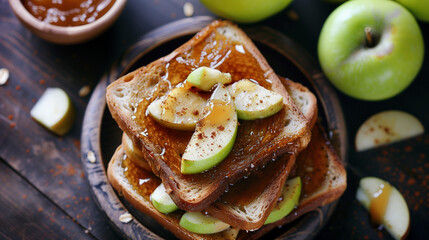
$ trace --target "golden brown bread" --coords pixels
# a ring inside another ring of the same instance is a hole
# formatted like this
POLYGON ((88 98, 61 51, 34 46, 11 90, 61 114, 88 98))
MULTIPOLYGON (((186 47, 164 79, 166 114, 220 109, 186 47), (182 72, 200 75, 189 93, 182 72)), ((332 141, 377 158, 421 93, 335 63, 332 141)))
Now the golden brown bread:
POLYGON ((204 240, 202 239, 213 240, 227 239, 231 240, 235 239, 238 233, 238 229, 231 228, 219 233, 213 234, 198 234, 190 232, 179 225, 179 222, 183 211, 178 211, 168 214, 164 214, 155 209, 150 200, 150 195, 161 182, 157 177, 134 164, 129 158, 127 158, 121 146, 119 146, 113 156, 108 166, 107 175, 110 182, 116 191, 124 197, 129 202, 140 211, 152 217, 165 228, 179 238, 191 240, 197 239, 204 240), (141 185, 139 179, 144 179, 145 181, 141 185), (124 171, 124 167, 127 167, 127 171, 124 171))
POLYGON ((168 55, 117 80, 108 87, 106 97, 110 112, 122 130, 132 138, 136 145, 141 147, 144 158, 148 160, 153 172, 159 176, 176 204, 183 210, 194 211, 205 209, 219 197, 231 185, 253 170, 263 166, 273 158, 288 153, 295 153, 305 148, 310 139, 310 133, 307 122, 296 106, 278 78, 260 53, 248 37, 234 25, 228 22, 215 21, 186 43, 168 55), (238 131, 236 141, 231 154, 219 165, 201 174, 185 175, 180 172, 181 155, 193 133, 163 128, 145 113, 148 104, 158 97, 164 95, 179 83, 185 80, 190 71, 200 66, 209 66, 231 74, 234 82, 244 78, 253 79, 265 88, 270 89, 282 94, 285 105, 280 112, 269 118, 252 121, 241 121, 238 131))
MULTIPOLYGON (((298 176, 303 177, 303 193, 299 208, 285 218, 275 223, 263 227, 259 230, 254 232, 248 233, 240 232, 241 239, 253 238, 258 238, 276 226, 288 223, 305 213, 321 205, 327 204, 340 196, 345 188, 345 172, 339 160, 324 137, 319 125, 313 129, 313 136, 310 146, 300 154, 299 158, 291 177, 298 176), (328 172, 334 173, 337 181, 328 181, 328 172)), ((245 221, 239 218, 252 217, 252 214, 246 216, 244 209, 251 210, 253 206, 257 213, 259 209, 267 208, 266 212, 259 210, 259 213, 268 214, 278 196, 278 189, 280 189, 289 173, 290 168, 294 161, 290 161, 290 156, 286 155, 274 162, 270 163, 263 169, 253 172, 247 179, 243 179, 230 188, 228 192, 221 196, 219 200, 206 209, 210 214, 241 229, 253 229, 257 226, 255 222, 249 221, 245 221), (239 211, 230 210, 239 205, 239 211)), ((313 118, 317 117, 314 113, 304 109, 312 109, 317 108, 314 101, 311 100, 311 92, 298 83, 291 82, 287 86, 287 90, 294 96, 303 96, 298 105, 301 111, 305 113, 309 122, 315 122, 313 118)), ((226 235, 230 237, 235 231, 231 230, 226 235)), ((161 214, 157 217, 163 219, 163 216, 169 218, 169 216, 161 214)), ((141 203, 132 202, 133 205, 141 205, 141 203)), ((160 220, 155 218, 163 224, 166 219, 160 220)), ((264 223, 265 217, 259 218, 264 223)), ((118 186, 113 185, 117 190, 118 186)), ((145 205, 140 207, 148 208, 145 205)))
MULTIPOLYGON (((232 186, 215 202, 204 210, 211 215, 239 229, 250 230, 260 228, 263 224, 277 201, 283 186, 295 162, 295 156, 287 154, 285 154, 274 162, 269 162, 265 168, 254 172, 242 179, 232 186)), ((299 96, 297 105, 309 122, 315 122, 317 115, 313 112, 317 112, 317 105, 314 95, 306 88, 302 85, 283 78, 279 78, 283 81, 288 81, 289 85, 285 85, 287 90, 293 98, 299 96)), ((142 154, 138 152, 137 147, 128 145, 133 143, 124 133, 122 141, 122 146, 128 157, 137 165, 146 169, 148 165, 146 160, 142 158, 142 154)))
POLYGON ((303 114, 309 122, 310 129, 312 129, 315 124, 317 120, 318 112, 317 103, 317 99, 315 96, 308 88, 301 84, 293 81, 287 78, 279 77, 286 89, 289 94, 298 108, 303 114))
MULTIPOLYGON (((289 223, 306 213, 318 207, 329 203, 340 197, 346 187, 346 173, 342 165, 321 129, 320 124, 313 129, 313 137, 308 147, 299 156, 294 169, 291 174, 291 178, 296 176, 300 176, 302 180, 303 186, 299 207, 286 217, 274 223, 267 225, 256 231, 252 232, 247 232, 241 231, 239 235, 239 239, 255 239, 259 238, 277 226, 289 223)), ((110 162, 108 172, 109 178, 114 188, 123 193, 127 200, 129 201, 140 210, 146 213, 149 211, 156 211, 149 202, 142 205, 141 199, 130 199, 133 191, 127 193, 123 183, 117 183, 118 173, 112 172, 112 164, 110 162)), ((255 188, 253 192, 249 192, 254 185, 251 181, 240 186, 240 182, 232 188, 228 192, 238 191, 239 195, 245 195, 247 191, 249 196, 259 191, 255 188), (243 187, 248 190, 242 191, 243 187)), ((177 224, 178 216, 175 221, 168 223, 164 222, 171 218, 174 214, 165 215, 158 213, 155 219, 163 224, 172 225, 171 228, 180 228, 177 224)), ((266 168, 253 174, 259 173, 267 179, 267 172, 274 173, 267 169, 271 168, 280 167, 281 159, 269 164, 266 168)), ((138 195, 145 196, 145 192, 149 192, 155 188, 160 182, 155 176, 149 173, 153 178, 157 180, 152 186, 150 184, 142 186, 147 191, 140 191, 138 195)), ((146 175, 140 174, 138 178, 149 179, 146 175)), ((126 166, 130 169, 140 169, 134 165, 134 167, 126 166)), ((255 180, 263 180, 263 178, 257 176, 255 180)), ((227 235, 229 236, 235 232, 231 230, 227 235)), ((248 197, 249 201, 253 201, 252 197, 248 197)), ((130 175, 126 177, 130 180, 130 175)), ((258 196, 256 199, 260 198, 266 199, 258 196)), ((176 229, 172 232, 179 231, 176 229)), ((222 196, 219 201, 222 201, 222 196)), ((223 211, 228 213, 228 210, 223 211)), ((276 191, 269 191, 272 193, 276 191)))

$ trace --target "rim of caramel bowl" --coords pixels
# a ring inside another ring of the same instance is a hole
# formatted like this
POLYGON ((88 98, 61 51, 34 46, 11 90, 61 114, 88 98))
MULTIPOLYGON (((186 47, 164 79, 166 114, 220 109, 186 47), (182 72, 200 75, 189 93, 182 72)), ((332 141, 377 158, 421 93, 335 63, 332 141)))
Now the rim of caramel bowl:
POLYGON ((43 39, 50 42, 60 44, 75 44, 84 42, 94 38, 102 33, 116 21, 123 9, 127 1, 128 0, 113 0, 115 1, 111 8, 102 16, 94 21, 94 22, 78 26, 58 26, 39 20, 28 11, 24 6, 21 0, 8 0, 13 11, 22 24, 34 34, 43 39))

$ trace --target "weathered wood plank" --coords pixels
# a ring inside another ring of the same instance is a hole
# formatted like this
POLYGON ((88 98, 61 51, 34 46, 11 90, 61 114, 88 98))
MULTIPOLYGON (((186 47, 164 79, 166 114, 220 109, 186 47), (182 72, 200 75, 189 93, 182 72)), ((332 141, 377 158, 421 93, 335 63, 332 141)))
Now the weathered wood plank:
POLYGON ((85 233, 85 229, 83 228, 31 185, 15 172, 1 160, 0 163, 0 191, 3 195, 0 199, 0 237, 3 239, 92 239, 93 237, 89 234, 85 233))

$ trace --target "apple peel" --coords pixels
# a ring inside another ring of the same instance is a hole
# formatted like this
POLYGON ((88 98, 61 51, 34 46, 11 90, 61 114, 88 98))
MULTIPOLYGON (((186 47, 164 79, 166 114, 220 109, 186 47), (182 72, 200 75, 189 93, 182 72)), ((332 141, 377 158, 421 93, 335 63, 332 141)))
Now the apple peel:
POLYGON ((295 178, 288 180, 285 185, 283 191, 281 198, 283 200, 277 203, 277 204, 269 215, 264 224, 267 224, 275 222, 285 217, 298 205, 301 193, 302 186, 301 177, 295 177, 295 178))
POLYGON ((169 213, 175 211, 179 209, 168 194, 166 192, 166 188, 165 190, 164 184, 161 183, 154 191, 150 196, 150 199, 153 205, 159 212, 164 213, 169 213))
POLYGON ((230 225, 219 220, 211 216, 202 214, 203 213, 197 212, 186 212, 181 218, 179 224, 179 225, 188 230, 195 233, 206 234, 210 234, 220 232, 230 228, 230 225))

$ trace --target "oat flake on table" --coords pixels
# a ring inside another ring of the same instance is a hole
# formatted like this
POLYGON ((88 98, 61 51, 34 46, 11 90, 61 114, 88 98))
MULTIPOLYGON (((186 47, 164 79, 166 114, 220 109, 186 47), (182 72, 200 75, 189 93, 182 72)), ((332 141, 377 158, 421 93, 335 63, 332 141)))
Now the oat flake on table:
POLYGON ((186 2, 183 7, 184 15, 187 17, 189 17, 193 15, 194 13, 194 8, 192 4, 193 3, 187 2, 186 2))
POLYGON ((80 97, 84 97, 88 95, 90 93, 91 89, 92 88, 88 85, 84 86, 79 90, 79 95, 80 97))
POLYGON ((128 222, 132 221, 132 215, 129 213, 124 213, 119 216, 119 220, 123 223, 130 223, 128 222))
POLYGON ((89 151, 87 154, 87 158, 91 163, 95 163, 96 162, 96 158, 94 153, 93 151, 89 151))

